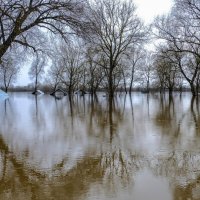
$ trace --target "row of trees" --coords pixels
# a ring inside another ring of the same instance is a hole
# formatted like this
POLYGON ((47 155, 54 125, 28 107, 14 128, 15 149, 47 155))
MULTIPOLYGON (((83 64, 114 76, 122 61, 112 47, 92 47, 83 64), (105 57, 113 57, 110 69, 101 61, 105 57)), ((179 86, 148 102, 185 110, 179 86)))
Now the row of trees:
POLYGON ((181 84, 182 79, 187 82, 191 89, 192 94, 196 96, 199 90, 200 78, 200 26, 199 22, 200 18, 200 1, 196 0, 176 0, 173 8, 171 12, 168 16, 163 16, 156 19, 154 24, 155 28, 154 32, 157 38, 162 41, 159 46, 157 50, 157 60, 158 68, 160 79, 160 86, 166 81, 169 89, 173 91, 175 84, 181 84), (159 62, 161 58, 162 62, 159 62))
POLYGON ((170 14, 169 15, 156 18, 151 27, 144 26, 143 22, 136 16, 136 8, 132 1, 108 0, 103 0, 90 2, 78 0, 22 0, 24 1, 1 0, 0 9, 0 26, 1 24, 0 40, 1 80, 6 80, 1 77, 7 76, 4 70, 11 66, 16 70, 13 75, 17 74, 18 69, 16 59, 12 61, 7 59, 14 52, 22 52, 22 45, 31 56, 32 63, 29 75, 35 79, 35 91, 37 91, 40 78, 45 76, 46 83, 50 84, 54 91, 59 87, 66 89, 71 94, 78 89, 87 89, 93 94, 100 89, 105 89, 108 93, 109 97, 113 97, 115 91, 121 89, 131 92, 134 85, 144 88, 148 92, 150 87, 157 88, 163 91, 167 89, 170 93, 176 88, 180 89, 185 85, 190 86, 193 96, 197 95, 199 89, 200 73, 199 67, 200 63, 200 34, 199 36, 200 2, 197 0, 176 0, 170 14), (153 39, 158 45, 154 51, 150 51, 145 48, 153 39), (48 73, 44 73, 44 66, 48 66, 48 73))

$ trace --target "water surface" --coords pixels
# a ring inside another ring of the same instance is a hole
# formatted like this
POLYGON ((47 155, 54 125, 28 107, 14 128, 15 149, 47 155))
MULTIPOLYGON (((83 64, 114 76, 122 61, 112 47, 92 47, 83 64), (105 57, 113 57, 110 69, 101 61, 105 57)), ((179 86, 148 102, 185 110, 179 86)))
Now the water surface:
POLYGON ((98 98, 92 99, 87 95, 83 97, 75 96, 70 100, 67 96, 58 101, 49 95, 44 95, 36 97, 27 93, 11 93, 9 99, 0 101, 0 199, 30 200, 28 199, 82 200, 200 200, 200 103, 192 99, 190 93, 175 93, 170 99, 167 95, 134 93, 130 96, 122 94, 116 96, 111 109, 106 98, 102 94, 98 94, 98 98))

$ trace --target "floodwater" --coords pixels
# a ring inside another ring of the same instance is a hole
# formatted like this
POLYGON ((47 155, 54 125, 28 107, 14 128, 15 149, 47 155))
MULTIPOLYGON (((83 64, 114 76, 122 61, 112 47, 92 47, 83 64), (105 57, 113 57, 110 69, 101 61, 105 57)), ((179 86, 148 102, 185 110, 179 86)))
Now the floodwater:
POLYGON ((76 96, 70 101, 67 96, 58 101, 50 95, 35 96, 25 93, 13 93, 8 100, 0 100, 0 199, 23 200, 35 199, 44 200, 144 200, 200 200, 200 103, 192 99, 190 93, 175 94, 170 99, 167 95, 134 93, 130 96, 122 94, 116 97, 110 109, 107 100, 102 94, 98 94, 98 99, 92 100, 87 94, 84 98, 76 96))

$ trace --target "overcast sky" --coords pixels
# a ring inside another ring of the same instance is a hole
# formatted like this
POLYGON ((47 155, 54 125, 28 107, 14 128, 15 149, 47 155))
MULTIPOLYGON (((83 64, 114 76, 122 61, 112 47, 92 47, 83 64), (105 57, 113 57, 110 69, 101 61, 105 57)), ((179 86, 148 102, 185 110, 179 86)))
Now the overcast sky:
MULTIPOLYGON (((172 6, 173 2, 173 0, 133 0, 137 7, 137 13, 139 17, 143 19, 146 24, 150 23, 153 21, 154 17, 158 15, 167 14, 170 10, 172 6)), ((19 73, 18 79, 15 85, 19 85, 21 86, 29 84, 31 82, 28 76, 28 70, 30 63, 27 63, 27 66, 24 66, 21 70, 20 75, 19 73)))
POLYGON ((158 15, 167 14, 170 10, 172 6, 173 2, 173 0, 133 0, 137 7, 137 12, 139 17, 141 17, 144 21, 146 23, 151 23, 153 21, 154 17, 158 15))

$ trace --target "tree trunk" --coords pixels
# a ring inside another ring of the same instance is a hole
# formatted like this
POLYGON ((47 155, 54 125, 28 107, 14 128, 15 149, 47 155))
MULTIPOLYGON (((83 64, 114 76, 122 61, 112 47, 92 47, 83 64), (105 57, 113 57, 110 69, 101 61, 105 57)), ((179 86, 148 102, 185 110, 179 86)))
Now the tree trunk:
POLYGON ((168 90, 170 96, 171 96, 173 91, 173 87, 169 87, 168 90))
POLYGON ((129 93, 133 92, 132 91, 132 88, 134 76, 135 70, 135 64, 133 64, 131 74, 131 80, 130 84, 129 93))
POLYGON ((35 82, 35 86, 34 91, 32 94, 36 94, 37 93, 38 85, 38 77, 36 72, 35 82))
POLYGON ((70 97, 72 94, 72 85, 70 84, 68 88, 68 93, 70 97))
POLYGON ((197 95, 195 87, 193 83, 194 82, 190 83, 191 91, 193 96, 196 96, 197 95))
POLYGON ((127 94, 126 82, 126 78, 123 70, 123 74, 124 86, 125 93, 127 94))
POLYGON ((132 91, 133 80, 133 76, 132 74, 131 79, 129 90, 129 93, 133 92, 132 91))
POLYGON ((149 78, 148 76, 147 85, 147 92, 149 92, 149 81, 150 83, 149 78))
POLYGON ((109 125, 110 131, 109 129, 110 133, 110 143, 112 143, 113 137, 113 99, 110 95, 109 97, 109 125))
POLYGON ((108 91, 110 99, 112 99, 114 95, 113 84, 112 70, 113 69, 110 69, 109 76, 109 80, 108 91))

